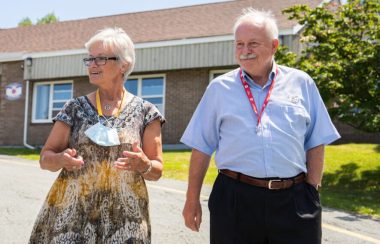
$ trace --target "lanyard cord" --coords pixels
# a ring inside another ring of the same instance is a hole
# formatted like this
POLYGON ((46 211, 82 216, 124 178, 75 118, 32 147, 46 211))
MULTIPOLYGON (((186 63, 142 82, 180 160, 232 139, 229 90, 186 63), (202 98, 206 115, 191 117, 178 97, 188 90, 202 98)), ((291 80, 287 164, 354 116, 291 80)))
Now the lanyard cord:
MULTIPOLYGON (((98 110, 98 114, 99 116, 103 116, 104 117, 101 105, 99 89, 98 89, 96 93, 96 105, 98 110)), ((118 118, 121 111, 122 106, 124 99, 124 92, 125 92, 123 88, 123 92, 122 99, 117 112, 115 115, 116 119, 118 118)))
POLYGON ((242 69, 240 67, 240 78, 245 91, 248 99, 254 112, 257 117, 257 128, 260 126, 261 118, 264 111, 269 101, 269 99, 275 83, 275 80, 278 74, 278 68, 276 68, 276 73, 269 88, 268 92, 266 96, 263 104, 261 108, 260 113, 258 113, 258 110, 254 99, 251 91, 249 87, 248 83, 244 78, 242 69))

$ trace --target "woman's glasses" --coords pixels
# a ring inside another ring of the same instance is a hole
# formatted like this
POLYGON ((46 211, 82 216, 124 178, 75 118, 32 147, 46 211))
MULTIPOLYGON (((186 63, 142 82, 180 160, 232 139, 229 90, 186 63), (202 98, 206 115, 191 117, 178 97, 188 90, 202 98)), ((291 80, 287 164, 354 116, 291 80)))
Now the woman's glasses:
POLYGON ((92 62, 95 62, 96 65, 99 66, 105 65, 107 62, 107 60, 117 60, 120 58, 116 57, 104 57, 100 56, 98 57, 88 57, 83 59, 83 61, 86 66, 90 66, 92 62))

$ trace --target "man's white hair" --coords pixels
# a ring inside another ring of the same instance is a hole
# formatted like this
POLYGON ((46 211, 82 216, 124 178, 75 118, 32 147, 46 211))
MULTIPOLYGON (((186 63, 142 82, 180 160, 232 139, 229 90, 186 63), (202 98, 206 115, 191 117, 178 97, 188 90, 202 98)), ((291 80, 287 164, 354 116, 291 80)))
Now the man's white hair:
POLYGON ((236 30, 242 23, 251 22, 251 23, 264 26, 265 29, 269 37, 273 39, 278 39, 278 27, 276 23, 276 20, 274 16, 271 11, 263 11, 257 10, 251 7, 243 9, 242 13, 237 19, 233 27, 233 31, 234 35, 236 34, 236 30))

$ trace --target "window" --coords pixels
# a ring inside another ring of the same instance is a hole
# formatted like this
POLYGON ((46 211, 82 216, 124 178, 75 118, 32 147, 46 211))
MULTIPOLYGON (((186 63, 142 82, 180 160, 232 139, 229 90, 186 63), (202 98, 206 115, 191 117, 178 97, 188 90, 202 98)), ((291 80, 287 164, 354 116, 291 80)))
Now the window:
POLYGON ((73 92, 73 85, 72 81, 58 81, 56 82, 39 82, 35 83, 33 94, 32 122, 37 123, 42 123, 51 122, 52 118, 61 110, 66 101, 72 98, 73 92))
POLYGON ((284 45, 285 38, 284 35, 279 35, 279 43, 280 45, 284 45))
POLYGON ((154 75, 152 76, 142 76, 138 77, 132 76, 126 81, 124 85, 127 90, 131 93, 142 98, 143 99, 148 101, 155 105, 164 116, 165 92, 165 77, 162 75, 154 75))
POLYGON ((209 82, 210 82, 217 77, 226 73, 234 69, 224 69, 222 70, 211 70, 210 73, 209 78, 209 82))

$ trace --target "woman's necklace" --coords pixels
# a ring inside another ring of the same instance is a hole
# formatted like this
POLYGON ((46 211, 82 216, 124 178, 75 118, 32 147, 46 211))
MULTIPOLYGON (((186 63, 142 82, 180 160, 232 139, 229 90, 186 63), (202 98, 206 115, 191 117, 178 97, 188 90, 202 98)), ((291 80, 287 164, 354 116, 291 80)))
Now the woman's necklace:
MULTIPOLYGON (((97 106, 99 109, 99 115, 101 115, 102 117, 103 113, 102 112, 100 99, 99 88, 96 93, 96 102, 97 106)), ((125 93, 124 95, 125 90, 123 89, 122 99, 121 100, 120 105, 116 114, 116 116, 117 118, 121 110, 122 105, 124 100, 124 97, 125 93)), ((111 110, 113 106, 111 105, 113 104, 106 104, 103 106, 106 111, 107 111, 111 110)))
POLYGON ((105 110, 107 111, 111 110, 112 106, 111 104, 105 104, 104 107, 105 110))

